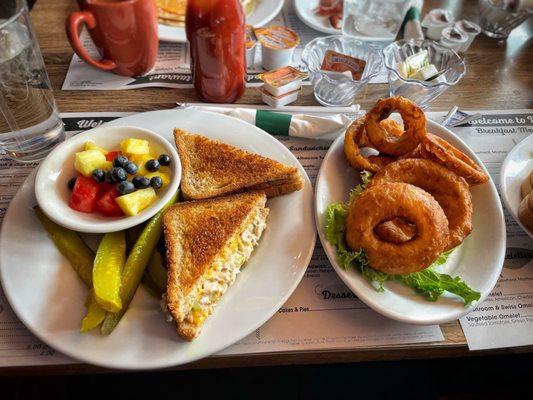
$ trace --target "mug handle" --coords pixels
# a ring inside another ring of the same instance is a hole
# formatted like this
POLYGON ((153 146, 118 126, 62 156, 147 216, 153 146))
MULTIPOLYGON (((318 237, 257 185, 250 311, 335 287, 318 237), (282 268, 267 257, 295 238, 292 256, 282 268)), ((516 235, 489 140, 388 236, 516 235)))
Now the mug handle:
POLYGON ((80 12, 74 12, 69 15, 66 22, 66 33, 69 41, 74 51, 79 57, 90 65, 101 70, 109 71, 116 68, 116 63, 113 61, 108 59, 104 59, 97 61, 90 56, 83 45, 79 37, 78 31, 80 24, 85 23, 89 29, 93 29, 96 25, 96 20, 93 14, 87 11, 82 11, 80 12))

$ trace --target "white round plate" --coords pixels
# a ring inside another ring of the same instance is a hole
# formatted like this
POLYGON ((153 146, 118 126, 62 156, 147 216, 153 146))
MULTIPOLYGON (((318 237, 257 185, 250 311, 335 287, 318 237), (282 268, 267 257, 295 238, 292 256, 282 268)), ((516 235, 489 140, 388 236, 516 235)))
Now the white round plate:
POLYGON ((518 217, 518 210, 521 200, 520 187, 522 183, 533 170, 533 135, 530 135, 515 146, 508 154, 502 165, 500 173, 500 192, 505 205, 507 209, 523 230, 533 239, 533 232, 525 227, 520 221, 518 217))
MULTIPOLYGON (((336 249, 326 239, 323 233, 325 221, 324 214, 328 205, 334 202, 345 202, 349 193, 360 181, 358 173, 350 167, 345 158, 343 148, 344 135, 340 135, 330 148, 323 162, 317 178, 315 204, 315 216, 320 239, 328 257, 337 273, 348 287, 367 305, 385 316, 402 322, 425 325, 442 323, 456 319, 471 311, 476 306, 465 307, 460 299, 449 296, 443 296, 437 302, 432 302, 417 294, 410 288, 395 282, 386 282, 384 292, 377 292, 363 276, 354 268, 345 270, 339 266, 336 260, 336 249)), ((473 231, 459 248, 455 249, 447 262, 438 271, 454 276, 459 276, 473 288, 481 293, 481 302, 490 293, 497 281, 504 261, 506 240, 505 225, 502 207, 494 184, 491 179, 488 183, 471 187, 473 206, 473 231)), ((433 122, 427 120, 428 131, 444 138, 481 165, 480 160, 463 142, 447 129, 433 122)))
POLYGON ((223 115, 191 110, 165 110, 138 114, 115 120, 106 125, 133 126, 149 129, 172 141, 173 127, 179 127, 297 167, 305 178, 304 188, 300 191, 269 200, 267 205, 270 209, 266 230, 251 258, 236 281, 207 320, 200 336, 192 342, 185 342, 178 337, 173 323, 167 323, 156 299, 150 296, 144 288, 138 290, 127 312, 113 333, 108 336, 102 336, 96 332, 79 334, 80 323, 85 311, 86 289, 65 258, 61 256, 35 216, 32 207, 36 204, 34 194, 34 173, 28 178, 12 201, 4 219, 0 241, 0 274, 5 294, 14 311, 29 330, 46 343, 62 353, 85 362, 109 368, 132 369, 162 368, 188 363, 215 353, 247 336, 273 316, 288 298, 300 281, 310 261, 316 239, 313 212, 313 196, 311 184, 303 168, 287 148, 269 134, 245 122, 223 115))
POLYGON ((329 21, 328 17, 323 17, 317 14, 313 11, 319 6, 320 0, 294 0, 294 8, 298 17, 308 26, 313 29, 322 32, 330 34, 340 34, 342 29, 336 29, 332 27, 329 21))
MULTIPOLYGON (((282 8, 285 0, 257 0, 256 7, 250 16, 247 18, 246 23, 255 27, 262 27, 275 18, 282 8)), ((167 42, 178 42, 183 43, 187 42, 186 35, 184 27, 175 27, 162 24, 158 24, 158 35, 160 40, 167 42)))

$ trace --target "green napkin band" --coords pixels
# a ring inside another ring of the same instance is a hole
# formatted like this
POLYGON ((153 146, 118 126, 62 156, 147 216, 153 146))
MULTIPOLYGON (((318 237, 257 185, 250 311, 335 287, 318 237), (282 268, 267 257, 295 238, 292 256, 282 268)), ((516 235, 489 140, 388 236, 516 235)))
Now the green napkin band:
POLYGON ((289 136, 289 129, 292 117, 292 115, 272 112, 271 111, 257 110, 256 114, 255 125, 259 128, 264 130, 269 133, 273 135, 284 136, 289 136))

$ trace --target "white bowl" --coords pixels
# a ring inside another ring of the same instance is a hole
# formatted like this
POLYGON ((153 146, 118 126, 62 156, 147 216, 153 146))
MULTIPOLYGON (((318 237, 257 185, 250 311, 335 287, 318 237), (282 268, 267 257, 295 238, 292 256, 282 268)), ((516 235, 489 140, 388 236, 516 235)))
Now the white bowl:
POLYGON ((533 170, 533 134, 519 142, 510 152, 509 152, 502 165, 500 173, 500 190, 502 198, 506 208, 511 214, 515 220, 528 235, 533 239, 533 231, 526 228, 522 223, 518 217, 518 210, 521 200, 521 195, 520 188, 522 183, 533 170))
POLYGON ((121 127, 107 126, 93 129, 75 136, 67 140, 54 149, 41 163, 36 175, 35 194, 39 206, 48 217, 58 224, 77 232, 96 233, 112 232, 127 229, 142 223, 158 212, 170 199, 178 189, 181 178, 181 166, 177 152, 171 144, 161 136, 149 130, 130 126, 121 127), (102 147, 111 150, 120 148, 120 142, 127 138, 135 138, 148 140, 153 151, 157 154, 168 154, 172 160, 170 167, 171 179, 167 187, 158 191, 157 200, 151 205, 135 216, 108 217, 95 213, 85 213, 77 211, 69 207, 68 203, 71 193, 67 186, 68 181, 77 175, 74 166, 75 153, 82 150, 84 143, 90 140, 102 147))

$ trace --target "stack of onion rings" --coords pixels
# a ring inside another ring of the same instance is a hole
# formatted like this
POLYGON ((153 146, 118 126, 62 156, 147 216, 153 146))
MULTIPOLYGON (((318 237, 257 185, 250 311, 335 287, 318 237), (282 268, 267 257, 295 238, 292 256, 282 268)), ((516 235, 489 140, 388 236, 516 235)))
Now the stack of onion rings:
POLYGON ((346 240, 349 247, 354 250, 363 249, 368 258, 370 266, 383 272, 403 274, 422 270, 431 264, 442 252, 460 245, 472 230, 472 202, 469 186, 486 182, 489 178, 485 171, 470 158, 443 139, 426 131, 424 112, 409 100, 399 97, 378 100, 377 104, 367 115, 356 120, 348 129, 345 135, 344 150, 347 160, 354 169, 371 171, 374 175, 367 189, 351 205, 346 227, 346 240), (388 118, 393 111, 400 112, 404 125, 388 118), (360 152, 364 148, 371 148, 379 154, 366 157, 360 152), (427 235, 431 231, 432 239, 427 235))

